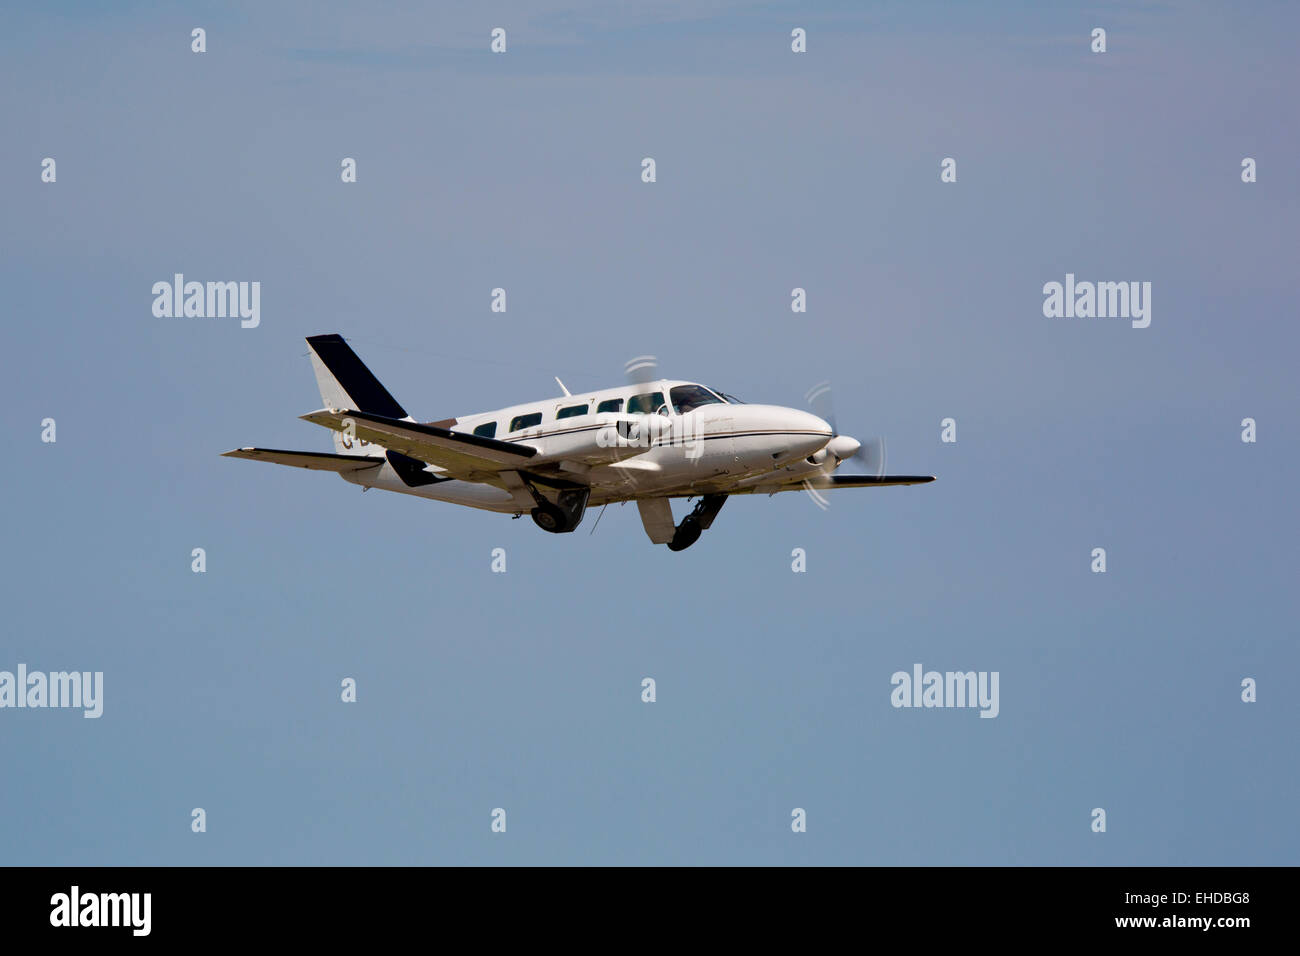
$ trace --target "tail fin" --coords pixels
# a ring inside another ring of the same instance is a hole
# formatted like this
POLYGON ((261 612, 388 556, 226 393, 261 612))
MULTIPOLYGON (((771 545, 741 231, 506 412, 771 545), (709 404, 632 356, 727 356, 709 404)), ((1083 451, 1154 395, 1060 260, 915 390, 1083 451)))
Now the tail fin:
MULTIPOLYGON (((339 334, 325 334, 306 338, 311 352, 311 360, 324 405, 332 409, 363 411, 392 418, 411 420, 407 413, 365 365, 339 334)), ((365 445, 344 432, 333 432, 336 449, 340 454, 363 455, 376 453, 375 446, 365 445)))

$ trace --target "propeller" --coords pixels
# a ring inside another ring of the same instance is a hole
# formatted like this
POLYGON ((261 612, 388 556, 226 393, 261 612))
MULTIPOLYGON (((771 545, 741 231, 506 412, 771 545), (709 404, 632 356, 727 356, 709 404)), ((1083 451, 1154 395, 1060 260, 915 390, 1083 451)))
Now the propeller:
MULTIPOLYGON (((647 354, 628 359, 625 365, 625 376, 630 385, 638 386, 647 385, 658 380, 658 365, 656 356, 647 354)), ((638 484, 638 473, 634 470, 622 470, 623 479, 629 488, 636 488, 638 484)), ((653 425, 646 427, 663 428, 666 423, 656 417, 653 425)))
POLYGON ((848 460, 860 462, 865 472, 880 477, 886 474, 886 464, 887 452, 885 440, 882 435, 866 440, 860 447, 848 460))
POLYGON ((657 358, 653 355, 643 355, 628 360, 625 364, 625 371, 629 384, 636 385, 644 385, 657 380, 657 358))
POLYGON ((806 400, 814 413, 831 425, 833 435, 839 435, 834 412, 833 394, 830 382, 825 381, 813 386, 805 395, 806 400))

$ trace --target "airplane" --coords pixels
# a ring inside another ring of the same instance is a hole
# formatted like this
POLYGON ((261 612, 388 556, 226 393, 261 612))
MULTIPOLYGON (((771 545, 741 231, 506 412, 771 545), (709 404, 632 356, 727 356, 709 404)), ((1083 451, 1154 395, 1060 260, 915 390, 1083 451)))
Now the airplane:
MULTIPOLYGON (((455 418, 418 423, 392 396, 338 333, 306 338, 324 407, 300 418, 333 430, 335 453, 241 447, 223 456, 335 472, 350 483, 521 517, 526 512, 545 532, 573 533, 589 508, 635 500, 649 541, 679 552, 696 542, 730 496, 805 490, 816 497, 824 489, 922 484, 935 476, 884 475, 880 449, 839 433, 828 418, 799 409, 750 403, 690 381, 658 379, 654 357, 644 356, 627 363, 629 384, 574 396, 557 377, 563 396, 455 418), (876 456, 880 464, 876 475, 834 474, 842 463, 876 456), (671 498, 700 498, 680 523, 674 521, 671 498)), ((825 385, 809 397, 829 399, 825 385)))

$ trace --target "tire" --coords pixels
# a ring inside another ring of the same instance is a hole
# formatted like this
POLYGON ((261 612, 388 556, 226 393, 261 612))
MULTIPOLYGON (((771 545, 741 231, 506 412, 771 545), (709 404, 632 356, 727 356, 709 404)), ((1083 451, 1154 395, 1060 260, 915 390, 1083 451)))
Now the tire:
POLYGON ((673 539, 666 545, 670 550, 675 552, 684 550, 696 542, 702 533, 702 529, 697 519, 692 515, 685 518, 677 529, 673 539))
POLYGON ((553 533, 561 533, 566 530, 566 514, 556 506, 550 504, 536 507, 530 512, 535 523, 546 532, 553 533))

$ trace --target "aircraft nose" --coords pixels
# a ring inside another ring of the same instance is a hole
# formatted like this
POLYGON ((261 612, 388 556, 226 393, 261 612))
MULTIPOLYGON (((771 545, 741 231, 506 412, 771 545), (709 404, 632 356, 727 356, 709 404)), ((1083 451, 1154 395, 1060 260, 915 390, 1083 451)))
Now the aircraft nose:
POLYGON ((818 432, 829 439, 833 433, 833 428, 827 421, 816 415, 808 412, 796 411, 796 415, 801 416, 798 425, 802 429, 818 432))
POLYGON ((808 454, 824 447, 833 434, 833 430, 829 423, 817 415, 800 410, 789 409, 788 427, 797 434, 801 445, 806 445, 809 449, 808 454))

